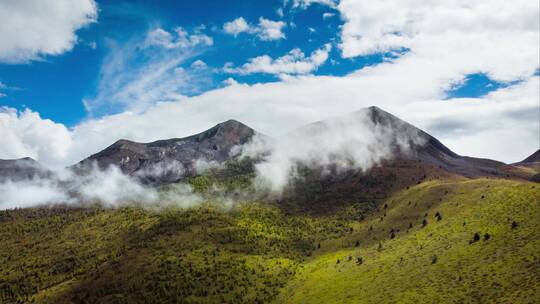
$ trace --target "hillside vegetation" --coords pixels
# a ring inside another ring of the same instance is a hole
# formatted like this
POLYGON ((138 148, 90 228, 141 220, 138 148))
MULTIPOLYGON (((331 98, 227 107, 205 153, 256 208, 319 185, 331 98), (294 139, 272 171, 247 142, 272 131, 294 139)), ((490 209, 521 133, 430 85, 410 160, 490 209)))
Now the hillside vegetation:
MULTIPOLYGON (((290 213, 278 204, 246 201, 223 207, 223 203, 209 201, 190 209, 169 208, 156 210, 133 207, 108 209, 97 206, 78 208, 63 206, 0 211, 0 303, 333 303, 537 303, 540 292, 540 186, 534 183, 489 179, 466 180, 458 179, 450 181, 426 181, 394 195, 377 205, 373 214, 365 214, 365 205, 374 202, 352 202, 330 213, 313 215, 290 213)), ((197 191, 207 191, 209 182, 205 179, 191 180, 197 191)), ((243 178, 231 184, 244 184, 243 178)))
POLYGON ((540 299, 540 192, 538 185, 508 181, 483 179, 468 181, 442 182, 427 182, 396 195, 386 203, 387 209, 383 207, 378 215, 367 221, 355 225, 355 232, 345 237, 324 242, 314 258, 306 263, 276 301, 282 303, 538 303, 540 299))

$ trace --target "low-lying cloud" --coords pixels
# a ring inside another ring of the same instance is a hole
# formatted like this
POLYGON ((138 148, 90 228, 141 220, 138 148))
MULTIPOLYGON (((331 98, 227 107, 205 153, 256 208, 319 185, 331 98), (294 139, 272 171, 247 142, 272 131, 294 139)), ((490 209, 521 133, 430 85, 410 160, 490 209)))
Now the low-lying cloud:
POLYGON ((80 205, 97 203, 107 207, 117 207, 129 205, 137 205, 145 207, 156 207, 176 205, 180 207, 191 206, 201 202, 202 198, 193 192, 190 186, 181 184, 164 191, 141 182, 144 173, 152 174, 154 178, 159 174, 183 174, 184 171, 172 172, 175 168, 179 168, 177 163, 172 162, 166 167, 161 166, 139 173, 133 177, 125 174, 116 166, 111 166, 100 170, 96 164, 85 168, 71 168, 48 172, 47 174, 35 174, 31 177, 19 179, 8 179, 0 183, 0 210, 19 207, 30 207, 40 205, 62 204, 75 205, 80 205))
POLYGON ((292 179, 300 177, 298 173, 299 166, 322 169, 322 174, 327 174, 334 170, 341 172, 352 169, 364 172, 383 161, 391 159, 398 154, 410 153, 412 145, 423 145, 424 139, 418 130, 399 120, 393 120, 393 124, 375 123, 371 118, 370 110, 363 110, 349 115, 315 123, 296 130, 285 136, 276 140, 270 140, 266 137, 257 137, 250 143, 243 147, 243 155, 253 157, 262 157, 263 160, 255 165, 257 187, 268 188, 274 192, 281 193, 292 179))

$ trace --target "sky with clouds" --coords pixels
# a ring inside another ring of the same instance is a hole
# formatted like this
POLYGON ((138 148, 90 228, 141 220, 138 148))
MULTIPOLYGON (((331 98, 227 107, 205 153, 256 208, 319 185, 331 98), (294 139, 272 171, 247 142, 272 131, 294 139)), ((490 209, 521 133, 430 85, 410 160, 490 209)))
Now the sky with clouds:
POLYGON ((376 105, 427 131, 459 154, 515 162, 533 153, 540 145, 540 35, 540 2, 527 0, 443 1, 432 0, 374 1, 361 0, 189 1, 53 0, 3 0, 0 6, 0 158, 32 157, 51 167, 70 165, 122 138, 145 142, 159 139, 191 135, 228 119, 237 119, 266 134, 277 136, 311 122, 356 111, 367 106, 376 105))

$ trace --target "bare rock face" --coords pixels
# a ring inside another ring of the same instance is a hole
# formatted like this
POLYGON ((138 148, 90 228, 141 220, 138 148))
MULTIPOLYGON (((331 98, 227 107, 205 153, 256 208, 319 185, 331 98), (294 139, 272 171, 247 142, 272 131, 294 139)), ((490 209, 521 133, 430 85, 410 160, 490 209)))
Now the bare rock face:
POLYGON ((17 182, 17 181, 48 177, 52 173, 38 163, 38 162, 31 158, 27 157, 27 158, 16 159, 10 160, 0 160, 0 182, 10 181, 17 182))
POLYGON ((101 168, 105 168, 111 165, 117 166, 126 174, 140 178, 144 182, 152 184, 159 184, 177 181, 186 176, 194 175, 200 170, 206 167, 218 165, 236 156, 236 147, 245 144, 255 135, 255 131, 247 126, 235 120, 230 120, 219 124, 210 129, 195 135, 183 138, 177 138, 157 141, 149 143, 139 143, 127 140, 120 140, 102 151, 93 155, 79 163, 76 167, 85 167, 95 163, 101 168))

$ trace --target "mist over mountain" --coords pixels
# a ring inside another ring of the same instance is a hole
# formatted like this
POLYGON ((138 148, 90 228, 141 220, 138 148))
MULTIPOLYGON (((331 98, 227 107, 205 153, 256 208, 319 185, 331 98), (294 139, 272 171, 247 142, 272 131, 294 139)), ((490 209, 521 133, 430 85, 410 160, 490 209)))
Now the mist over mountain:
POLYGON ((373 167, 392 160, 415 160, 451 173, 468 177, 507 174, 512 168, 500 162, 457 155, 434 137, 397 117, 377 107, 369 107, 342 117, 337 117, 311 124, 293 131, 279 138, 271 138, 256 131, 238 121, 230 120, 219 124, 201 133, 184 138, 167 139, 148 143, 138 143, 122 139, 103 150, 80 162, 76 167, 88 166, 94 162, 102 169, 112 165, 119 167, 123 173, 136 177, 145 183, 160 185, 177 181, 185 177, 199 174, 206 169, 217 166, 238 157, 248 156, 256 159, 255 168, 259 176, 267 179, 270 187, 282 188, 290 177, 295 175, 296 166, 300 165, 312 168, 335 169, 340 172, 352 169, 366 172, 373 167))
MULTIPOLYGON (((0 161, 0 172, 5 194, 2 201, 5 206, 16 206, 19 199, 22 205, 57 202, 96 201, 115 206, 122 202, 139 201, 153 204, 160 201, 158 193, 154 188, 186 181, 197 176, 254 176, 253 187, 249 195, 274 197, 274 199, 292 201, 303 209, 315 210, 338 207, 349 201, 379 201, 394 192, 425 180, 456 176, 471 178, 486 176, 528 179, 531 174, 497 161, 459 156, 431 135, 377 107, 369 107, 342 117, 335 117, 299 128, 279 138, 270 138, 235 120, 226 121, 200 133, 188 137, 160 140, 149 143, 140 143, 121 139, 105 149, 64 170, 54 171, 47 170, 31 159, 0 161), (18 184, 35 189, 35 194, 19 198, 18 184)), ((182 196, 190 195, 189 186, 182 196)))
MULTIPOLYGON (((309 124, 277 138, 268 137, 235 120, 226 121, 196 135, 144 143, 122 140, 68 168, 52 171, 30 158, 0 161, 0 240, 7 245, 0 252, 0 302, 17 303, 14 299, 40 303, 108 303, 117 298, 119 303, 184 302, 190 298, 195 303, 333 303, 339 299, 354 303, 368 295, 376 304, 403 297, 401 293, 420 288, 426 292, 434 289, 449 298, 469 298, 468 294, 455 286, 479 284, 480 299, 490 298, 492 279, 537 281, 537 274, 527 270, 534 267, 539 228, 537 218, 539 188, 536 183, 538 152, 520 163, 508 165, 501 162, 458 155, 428 133, 377 107, 369 107, 349 114, 309 124), (506 263, 495 269, 490 266, 501 260, 501 253, 506 263), (345 295, 348 291, 356 297, 352 301, 345 295)), ((513 290, 529 284, 521 282, 503 288, 514 299, 533 299, 535 292, 527 290, 514 297, 513 290)))
POLYGON ((27 158, 16 159, 12 160, 4 160, 0 159, 0 182, 8 180, 14 181, 25 180, 35 178, 43 178, 49 176, 51 172, 47 169, 39 164, 38 162, 31 158, 27 157, 27 158))

